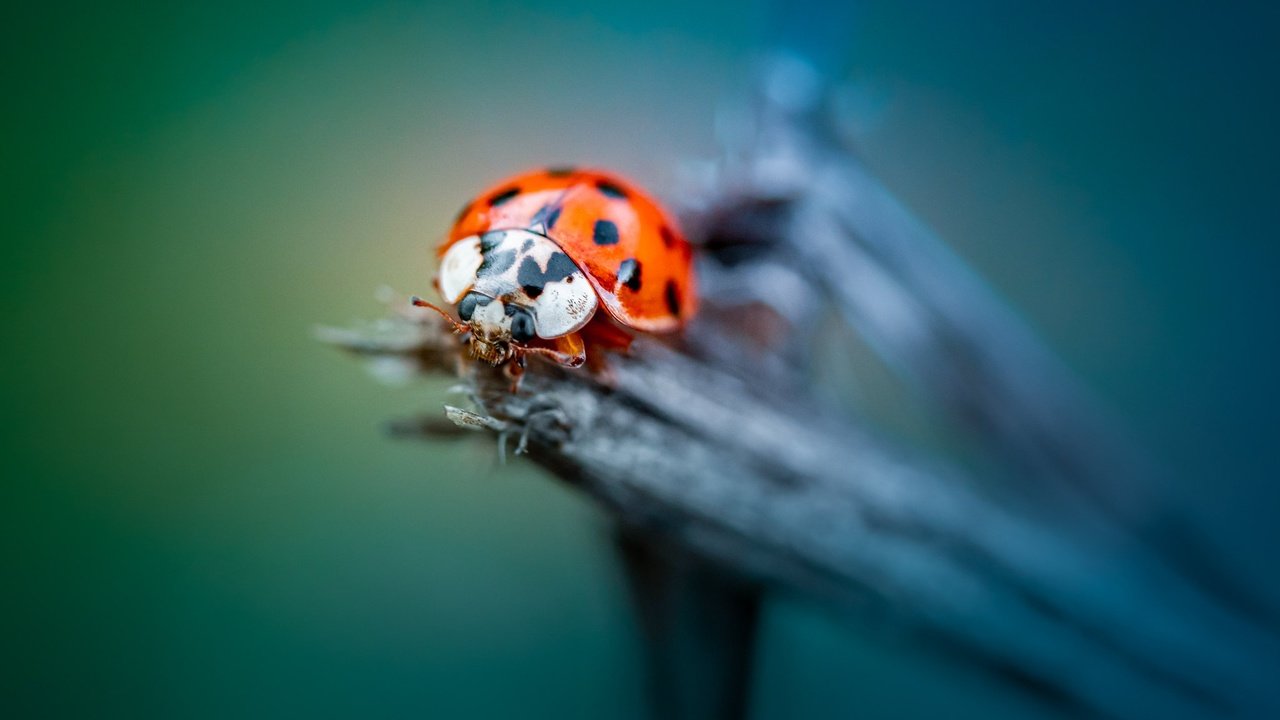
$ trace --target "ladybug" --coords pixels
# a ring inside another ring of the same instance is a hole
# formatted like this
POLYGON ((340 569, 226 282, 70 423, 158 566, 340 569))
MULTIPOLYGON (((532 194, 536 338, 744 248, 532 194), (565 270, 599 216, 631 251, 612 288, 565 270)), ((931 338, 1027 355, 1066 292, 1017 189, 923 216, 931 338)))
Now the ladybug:
POLYGON ((606 171, 550 168, 514 176, 489 188, 463 208, 437 252, 440 261, 435 286, 444 302, 455 306, 460 323, 434 305, 415 297, 412 303, 441 312, 463 338, 472 356, 505 369, 517 384, 529 355, 541 356, 563 366, 603 368, 600 350, 626 350, 635 332, 659 334, 679 331, 697 310, 696 284, 692 264, 692 248, 669 215, 638 186, 606 171))

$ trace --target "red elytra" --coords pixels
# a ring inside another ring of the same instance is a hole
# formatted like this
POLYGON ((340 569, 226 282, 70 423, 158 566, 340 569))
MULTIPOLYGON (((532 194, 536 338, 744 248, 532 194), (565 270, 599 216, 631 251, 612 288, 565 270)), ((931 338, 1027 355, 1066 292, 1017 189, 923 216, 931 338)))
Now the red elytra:
MULTIPOLYGON (((598 367, 600 349, 626 349, 634 332, 667 333, 680 329, 697 311, 698 302, 691 247, 672 218, 647 194, 632 182, 604 171, 548 168, 513 176, 488 188, 462 209, 448 235, 436 250, 443 264, 435 282, 446 302, 455 305, 463 322, 452 321, 457 332, 465 333, 473 355, 496 365, 515 359, 509 370, 517 378, 525 356, 533 353, 567 366, 578 366, 589 358, 598 367), (581 284, 571 285, 580 277, 590 284, 590 294, 581 284)), ((415 298, 418 305, 435 307, 415 298)))

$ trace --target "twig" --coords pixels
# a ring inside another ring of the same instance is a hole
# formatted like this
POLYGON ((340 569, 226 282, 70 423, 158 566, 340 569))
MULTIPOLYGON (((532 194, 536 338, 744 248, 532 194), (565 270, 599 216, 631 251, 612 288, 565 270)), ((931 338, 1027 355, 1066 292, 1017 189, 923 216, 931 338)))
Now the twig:
MULTIPOLYGON (((620 521, 705 557, 736 574, 825 599, 854 612, 877 608, 934 635, 961 655, 1076 711, 1123 718, 1280 716, 1280 703, 1272 684, 1280 668, 1280 645, 1271 629, 1258 626, 1189 578, 1172 558, 1131 531, 1134 493, 1109 490, 1134 454, 1108 431, 1071 377, 957 259, 889 196, 818 122, 817 99, 805 104, 760 93, 749 130, 731 151, 689 220, 707 240, 703 271, 709 306, 678 348, 641 338, 631 357, 616 360, 609 388, 584 372, 533 367, 520 394, 509 394, 506 380, 483 366, 466 365, 475 408, 450 418, 483 431, 517 435, 533 460, 596 500, 620 521), (833 306, 924 397, 959 420, 1025 483, 1019 493, 994 497, 950 463, 886 443, 857 414, 816 397, 803 351, 816 331, 811 309, 833 306), (781 336, 757 332, 776 320, 781 336)), ((394 359, 426 372, 455 372, 456 341, 434 317, 403 311, 372 333, 327 331, 326 340, 366 355, 394 359)), ((441 428, 426 423, 423 433, 434 437, 441 428)), ((770 72, 798 72, 784 62, 770 72)))

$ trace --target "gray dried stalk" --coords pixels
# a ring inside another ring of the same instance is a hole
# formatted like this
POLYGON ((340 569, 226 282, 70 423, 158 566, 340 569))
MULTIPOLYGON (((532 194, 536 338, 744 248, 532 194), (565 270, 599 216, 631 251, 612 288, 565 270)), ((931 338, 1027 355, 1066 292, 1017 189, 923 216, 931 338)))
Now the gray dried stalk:
MULTIPOLYGON (((458 434, 458 426, 495 435, 596 501, 624 525, 694 554, 742 578, 822 599, 856 616, 914 629, 965 662, 985 667, 1071 712, 1113 717, 1280 717, 1280 647, 1273 629, 1223 584, 1210 581, 1162 543, 1143 464, 1090 402, 1086 391, 988 289, 868 173, 824 120, 825 91, 805 67, 782 60, 769 67, 750 106, 736 117, 723 160, 700 176, 685 223, 701 241, 705 310, 676 347, 641 338, 630 357, 617 359, 608 385, 583 372, 533 366, 519 394, 487 367, 463 366, 473 405, 399 427, 404 433, 435 437, 458 434), (873 348, 920 402, 935 409, 1014 482, 977 482, 956 461, 886 442, 854 408, 841 407, 813 385, 812 353, 831 313, 873 348)), ((408 363, 419 373, 455 373, 457 342, 433 315, 402 309, 372 330, 324 330, 323 339, 360 354, 408 363)))

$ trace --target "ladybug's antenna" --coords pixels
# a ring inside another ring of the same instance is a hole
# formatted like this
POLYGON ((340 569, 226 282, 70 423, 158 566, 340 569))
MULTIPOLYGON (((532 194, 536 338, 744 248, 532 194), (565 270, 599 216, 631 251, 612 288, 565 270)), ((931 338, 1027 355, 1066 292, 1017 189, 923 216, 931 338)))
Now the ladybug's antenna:
POLYGON ((467 331, 468 327, 454 319, 451 315, 432 303, 426 301, 415 295, 410 298, 410 302, 413 306, 418 307, 428 308, 438 313, 451 326, 454 334, 461 334, 467 331))

